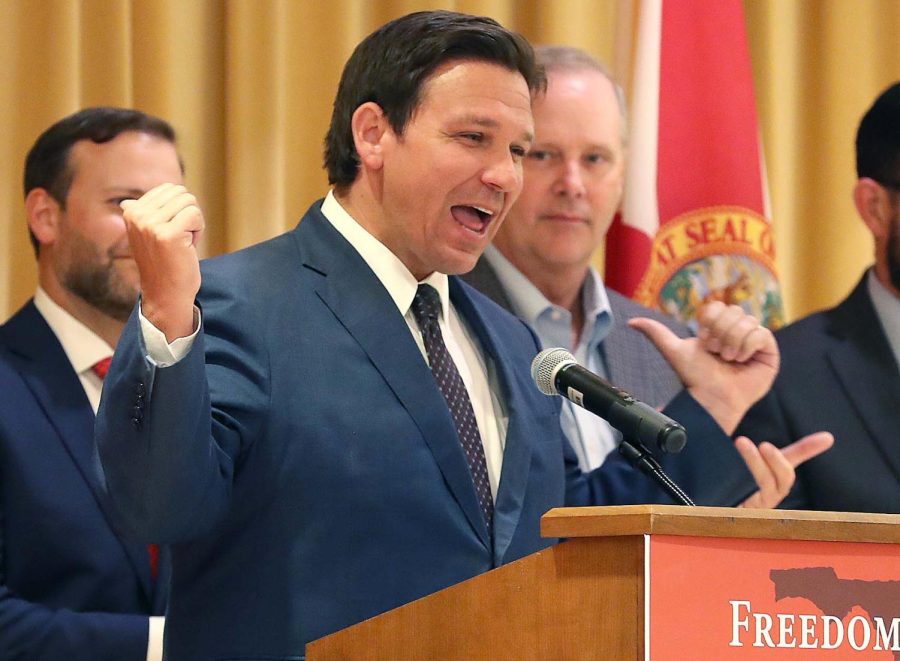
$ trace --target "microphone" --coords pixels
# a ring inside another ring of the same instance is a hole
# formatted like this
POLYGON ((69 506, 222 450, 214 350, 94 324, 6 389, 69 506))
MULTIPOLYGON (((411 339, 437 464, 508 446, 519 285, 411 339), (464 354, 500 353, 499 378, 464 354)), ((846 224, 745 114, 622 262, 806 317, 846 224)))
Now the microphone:
POLYGON ((577 363, 571 353, 561 348, 550 348, 542 351, 534 358, 531 367, 532 378, 540 391, 549 396, 563 396, 577 405, 603 418, 624 435, 625 440, 655 446, 667 453, 676 453, 682 450, 687 440, 687 434, 683 426, 650 406, 637 400, 630 394, 617 388, 577 363))

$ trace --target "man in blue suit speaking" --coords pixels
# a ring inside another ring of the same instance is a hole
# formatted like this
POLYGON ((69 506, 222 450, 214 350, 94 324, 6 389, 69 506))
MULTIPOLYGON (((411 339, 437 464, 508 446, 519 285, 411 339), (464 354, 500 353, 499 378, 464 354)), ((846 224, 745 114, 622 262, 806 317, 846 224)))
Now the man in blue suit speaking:
POLYGON ((135 110, 115 108, 88 108, 60 120, 38 137, 25 163, 25 210, 38 265, 38 287, 33 298, 0 327, 0 660, 148 661, 161 658, 168 564, 157 548, 123 539, 114 527, 97 460, 93 431, 106 366, 139 293, 138 269, 131 254, 119 202, 139 196, 165 181, 181 182, 182 171, 173 129, 167 122, 135 110))
MULTIPOLYGON (((539 517, 553 507, 569 504, 660 501, 666 497, 623 462, 608 462, 601 471, 583 476, 560 431, 558 402, 537 392, 528 369, 540 345, 530 328, 451 275, 471 269, 522 188, 522 159, 533 141, 531 97, 542 90, 543 76, 526 41, 488 19, 446 12, 422 12, 397 19, 374 32, 358 46, 344 69, 326 142, 325 160, 333 190, 309 209, 296 229, 260 245, 199 265, 194 246, 204 221, 194 198, 181 185, 162 186, 123 206, 142 279, 142 301, 120 340, 98 419, 98 443, 109 491, 125 528, 139 540, 173 543, 173 577, 165 643, 168 659, 302 658, 306 642, 556 543, 539 535, 539 517)), ((716 439, 692 470, 732 470, 729 479, 711 480, 703 502, 735 502, 753 490, 753 480, 717 422, 701 406, 741 413, 772 383, 779 357, 770 333, 744 317, 710 320, 705 337, 719 344, 728 361, 692 341, 657 332, 681 358, 709 371, 708 390, 718 388, 717 401, 689 392, 671 413, 687 423, 692 436, 716 439)))

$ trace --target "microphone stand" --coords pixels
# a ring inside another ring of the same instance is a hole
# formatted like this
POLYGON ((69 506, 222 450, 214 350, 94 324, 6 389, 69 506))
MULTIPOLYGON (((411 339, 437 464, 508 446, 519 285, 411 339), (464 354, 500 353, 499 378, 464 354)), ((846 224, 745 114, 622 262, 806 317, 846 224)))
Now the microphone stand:
POLYGON ((633 441, 623 438, 618 447, 618 451, 634 466, 644 473, 648 475, 655 481, 679 504, 687 506, 695 506, 695 504, 681 488, 667 475, 648 449, 639 441, 633 441))

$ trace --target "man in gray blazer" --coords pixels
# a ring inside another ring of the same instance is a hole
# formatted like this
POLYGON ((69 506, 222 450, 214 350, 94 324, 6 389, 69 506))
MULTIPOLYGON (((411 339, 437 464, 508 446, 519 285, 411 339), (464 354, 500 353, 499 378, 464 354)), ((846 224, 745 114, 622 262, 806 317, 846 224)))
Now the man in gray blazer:
MULTIPOLYGON (((533 103, 536 140, 525 161, 525 182, 522 193, 476 267, 462 278, 529 323, 545 347, 557 346, 569 349, 579 362, 650 405, 662 408, 704 377, 689 365, 669 360, 643 332, 660 322, 684 338, 691 331, 686 327, 615 292, 606 290, 591 260, 611 224, 623 192, 627 134, 624 95, 603 65, 582 51, 570 47, 546 46, 536 48, 537 58, 546 69, 548 91, 533 103)), ((618 444, 621 434, 595 415, 566 402, 560 420, 584 471, 598 467, 618 444)))

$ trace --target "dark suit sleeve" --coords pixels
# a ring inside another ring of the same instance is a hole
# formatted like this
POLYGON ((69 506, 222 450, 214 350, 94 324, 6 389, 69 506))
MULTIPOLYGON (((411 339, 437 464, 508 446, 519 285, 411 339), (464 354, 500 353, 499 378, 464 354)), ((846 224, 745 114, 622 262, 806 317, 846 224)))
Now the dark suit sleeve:
POLYGON ((148 634, 148 620, 147 616, 107 613, 78 613, 68 610, 55 610, 18 598, 4 585, 0 585, 0 659, 8 661, 144 661, 147 656, 148 634))
MULTIPOLYGON (((785 416, 782 404, 775 387, 768 394, 750 409, 738 426, 735 435, 744 435, 757 443, 768 441, 779 447, 785 447, 798 437, 790 428, 785 416)), ((800 471, 797 475, 796 481, 788 495, 777 507, 784 509, 810 509, 811 505, 806 493, 805 481, 800 471)))
POLYGON ((53 610, 17 597, 6 585, 5 576, 4 531, 3 502, 0 498, 0 659, 7 661, 22 661, 39 659, 47 661, 144 661, 147 655, 148 635, 148 620, 147 616, 104 613, 78 613, 68 610, 53 610))
MULTIPOLYGON (((688 431, 688 442, 684 450, 676 455, 664 455, 658 451, 653 451, 666 472, 698 505, 717 506, 731 506, 739 503, 756 490, 755 482, 730 439, 712 418, 687 391, 682 391, 664 411, 670 417, 682 423, 688 431)), ((566 452, 567 484, 566 502, 567 506, 646 504, 671 504, 675 502, 650 477, 633 468, 617 453, 611 454, 601 467, 587 474, 580 473, 572 449, 566 452)))

